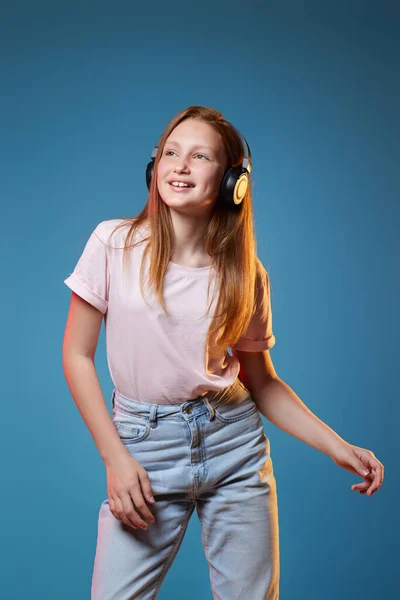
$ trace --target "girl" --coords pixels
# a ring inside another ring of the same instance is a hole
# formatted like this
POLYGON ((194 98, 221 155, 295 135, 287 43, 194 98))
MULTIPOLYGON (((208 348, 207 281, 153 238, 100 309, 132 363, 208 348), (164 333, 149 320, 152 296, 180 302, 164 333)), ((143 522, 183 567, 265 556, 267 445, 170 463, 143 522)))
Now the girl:
POLYGON ((268 438, 265 434, 259 412, 279 427, 331 456, 336 464, 365 477, 365 482, 351 487, 370 494, 381 486, 384 468, 370 451, 350 445, 305 408, 293 391, 277 376, 268 350, 274 346, 269 276, 256 255, 251 194, 251 154, 244 137, 215 109, 192 105, 170 121, 154 150, 145 175, 150 192, 146 206, 136 218, 114 219, 97 224, 72 274, 64 281, 73 291, 63 346, 63 366, 71 394, 96 443, 106 469, 108 498, 101 502, 91 592, 91 600, 154 600, 178 551, 194 508, 198 514, 214 599, 225 600, 274 600, 279 598, 279 540, 277 491, 268 438), (93 362, 103 315, 105 323, 108 366, 114 384, 111 420, 93 362))

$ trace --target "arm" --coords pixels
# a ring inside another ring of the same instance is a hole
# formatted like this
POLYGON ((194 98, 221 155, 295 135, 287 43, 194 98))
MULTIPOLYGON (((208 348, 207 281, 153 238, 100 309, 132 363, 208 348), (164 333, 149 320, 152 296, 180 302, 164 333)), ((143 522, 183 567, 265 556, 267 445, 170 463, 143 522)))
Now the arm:
POLYGON ((338 434, 311 412, 296 394, 284 381, 278 377, 269 379, 263 387, 257 393, 254 399, 261 414, 275 425, 291 435, 331 457, 335 455, 335 448, 346 442, 338 434))
POLYGON ((260 413, 268 420, 281 429, 300 440, 330 456, 334 456, 338 447, 347 443, 327 425, 311 412, 295 393, 276 373, 268 350, 261 352, 250 352, 233 350, 233 354, 238 358, 240 365, 240 377, 254 400, 260 413))
POLYGON ((62 351, 62 357, 64 373, 72 396, 95 442, 103 461, 107 465, 114 461, 122 454, 127 454, 127 451, 120 439, 108 412, 95 366, 94 360, 103 314, 96 308, 72 292, 71 302, 64 337, 62 351))
POLYGON ((331 457, 335 464, 347 470, 364 478, 363 482, 353 485, 352 490, 371 496, 381 487, 384 476, 384 466, 376 457, 372 451, 351 444, 342 439, 339 435, 312 413, 285 382, 278 377, 272 363, 268 350, 260 352, 237 351, 232 351, 240 363, 240 373, 243 383, 249 391, 258 408, 259 412, 275 425, 288 433, 331 457))

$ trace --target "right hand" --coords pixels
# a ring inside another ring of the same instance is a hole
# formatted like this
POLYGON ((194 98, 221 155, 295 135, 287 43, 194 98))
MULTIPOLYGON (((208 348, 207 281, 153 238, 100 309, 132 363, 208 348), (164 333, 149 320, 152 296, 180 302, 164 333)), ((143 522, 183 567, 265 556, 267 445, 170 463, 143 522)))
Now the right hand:
POLYGON ((106 465, 107 483, 107 491, 109 502, 109 508, 114 517, 135 529, 140 528, 147 530, 148 526, 135 509, 139 509, 143 517, 152 522, 156 521, 146 504, 146 500, 151 503, 155 502, 154 497, 152 500, 152 490, 147 471, 142 466, 138 461, 128 454, 127 456, 121 456, 115 463, 106 465))

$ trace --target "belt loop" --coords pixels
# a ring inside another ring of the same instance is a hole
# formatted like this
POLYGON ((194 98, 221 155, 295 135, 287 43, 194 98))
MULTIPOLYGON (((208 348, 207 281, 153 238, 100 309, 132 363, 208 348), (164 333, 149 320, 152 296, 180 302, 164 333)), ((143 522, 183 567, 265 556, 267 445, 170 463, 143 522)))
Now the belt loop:
POLYGON ((152 428, 158 427, 157 426, 157 404, 152 404, 151 408, 150 409, 150 415, 149 420, 150 418, 150 424, 152 428))
POLYGON ((215 416, 215 412, 214 408, 211 404, 208 398, 206 397, 204 397, 205 402, 208 408, 210 415, 210 421, 214 420, 215 416))

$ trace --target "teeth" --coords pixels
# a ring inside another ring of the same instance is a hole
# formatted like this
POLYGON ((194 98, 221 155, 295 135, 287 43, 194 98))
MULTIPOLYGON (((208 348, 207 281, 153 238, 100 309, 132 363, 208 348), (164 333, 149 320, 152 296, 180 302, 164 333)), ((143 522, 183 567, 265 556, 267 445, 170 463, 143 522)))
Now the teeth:
POLYGON ((189 184, 187 184, 180 182, 171 182, 171 186, 172 185, 179 187, 193 187, 189 184))

